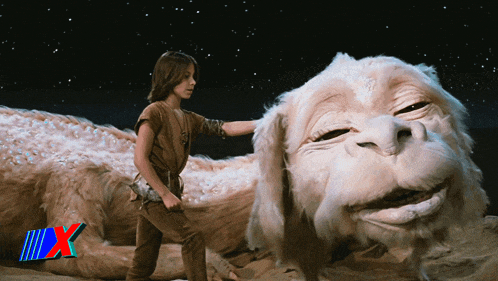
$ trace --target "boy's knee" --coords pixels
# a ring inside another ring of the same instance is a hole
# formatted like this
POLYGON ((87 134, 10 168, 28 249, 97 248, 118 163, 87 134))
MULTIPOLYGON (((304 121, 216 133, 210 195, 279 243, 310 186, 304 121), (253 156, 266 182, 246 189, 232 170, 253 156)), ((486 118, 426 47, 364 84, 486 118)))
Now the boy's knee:
POLYGON ((204 237, 202 233, 200 232, 194 232, 190 234, 184 239, 183 240, 183 245, 191 244, 195 243, 196 244, 200 244, 204 245, 205 243, 204 237))

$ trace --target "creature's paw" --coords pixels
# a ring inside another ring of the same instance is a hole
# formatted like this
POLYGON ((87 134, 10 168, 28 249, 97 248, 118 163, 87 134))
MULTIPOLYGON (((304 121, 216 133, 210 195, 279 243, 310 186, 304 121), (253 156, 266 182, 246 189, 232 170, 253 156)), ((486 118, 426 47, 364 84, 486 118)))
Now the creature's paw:
POLYGON ((73 276, 81 276, 86 278, 119 279, 125 278, 128 269, 131 265, 135 247, 131 246, 105 246, 103 242, 102 243, 94 244, 90 247, 77 249, 78 253, 78 257, 73 259, 65 259, 52 260, 44 264, 44 271, 48 271, 57 274, 73 276))
MULTIPOLYGON (((223 258, 218 254, 212 252, 208 250, 207 253, 207 263, 214 268, 218 276, 224 279, 239 280, 239 277, 235 274, 235 270, 236 268, 225 259, 223 258)), ((213 281, 217 278, 213 277, 213 281)))

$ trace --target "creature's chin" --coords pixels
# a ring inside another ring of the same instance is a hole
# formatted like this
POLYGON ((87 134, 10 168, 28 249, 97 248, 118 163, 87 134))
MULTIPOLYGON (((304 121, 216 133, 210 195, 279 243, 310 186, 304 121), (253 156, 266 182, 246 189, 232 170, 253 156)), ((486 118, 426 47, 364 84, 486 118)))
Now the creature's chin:
POLYGON ((428 192, 419 196, 418 200, 409 204, 388 208, 366 208, 351 213, 351 218, 355 221, 361 221, 387 229, 394 230, 399 230, 408 228, 410 223, 418 219, 422 219, 436 214, 444 203, 448 187, 443 187, 439 186, 433 189, 433 192, 428 192))

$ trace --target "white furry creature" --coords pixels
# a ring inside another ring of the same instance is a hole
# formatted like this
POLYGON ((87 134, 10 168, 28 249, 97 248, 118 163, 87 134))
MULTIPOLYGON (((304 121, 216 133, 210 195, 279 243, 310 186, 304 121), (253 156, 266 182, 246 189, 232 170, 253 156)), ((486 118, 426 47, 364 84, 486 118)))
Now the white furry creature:
POLYGON ((255 248, 269 247, 275 250, 280 261, 298 264, 308 281, 318 280, 319 271, 342 244, 356 241, 365 246, 375 241, 383 244, 394 256, 415 266, 421 279, 428 278, 420 266, 420 258, 430 247, 440 242, 451 227, 475 221, 481 218, 489 200, 480 185, 481 172, 470 158, 472 141, 464 124, 466 110, 461 103, 441 87, 434 69, 424 65, 413 66, 393 57, 369 57, 357 60, 344 54, 339 54, 326 69, 301 87, 281 95, 277 104, 270 108, 257 126, 254 138, 255 152, 260 168, 260 176, 247 234, 250 245, 255 248))
MULTIPOLYGON (((328 68, 301 87, 281 95, 278 101, 259 122, 254 136, 255 154, 217 161, 200 157, 191 157, 182 175, 185 182, 184 200, 187 214, 203 231, 208 247, 215 253, 224 254, 243 249, 247 240, 251 247, 273 249, 281 261, 298 264, 308 281, 317 280, 321 269, 330 259, 337 258, 337 248, 342 245, 380 243, 401 260, 411 260, 417 267, 425 250, 442 239, 451 225, 464 225, 482 216, 488 200, 480 185, 481 173, 470 158, 472 143, 464 125, 465 110, 462 104, 441 87, 433 69, 423 65, 413 66, 391 57, 376 57, 357 60, 340 53, 328 68)), ((0 107, 0 243, 2 258, 19 258, 27 231, 82 222, 88 225, 74 242, 78 258, 44 261, 42 269, 62 274, 98 278, 124 278, 133 256, 136 221, 135 207, 129 202, 130 186, 137 171, 133 164, 134 133, 96 125, 82 119, 34 111, 18 110, 0 107)), ((163 277, 174 279, 182 276, 182 266, 178 247, 163 245, 157 270, 163 270, 163 277)), ((166 234, 163 241, 170 243, 179 239, 173 234, 166 234)), ((218 255, 210 253, 212 263, 223 263, 218 255)))
MULTIPOLYGON (((74 242, 77 257, 71 259, 63 258, 44 262, 39 269, 61 274, 106 279, 124 279, 133 257, 136 232, 136 208, 130 200, 131 186, 137 171, 132 162, 136 136, 132 131, 121 131, 113 127, 97 126, 84 119, 41 112, 0 107, 0 250, 0 258, 19 260, 27 231, 49 227, 66 226, 81 222, 87 225, 74 242)), ((257 180, 257 166, 253 156, 248 156, 216 161, 203 157, 191 157, 182 175, 185 185, 183 197, 187 215, 202 229, 209 250, 207 260, 222 276, 229 276, 232 266, 219 256, 246 248, 244 236, 254 197, 254 191, 257 180)), ((163 245, 156 270, 162 278, 171 279, 185 277, 179 246, 163 245)), ((165 243, 179 242, 178 234, 171 232, 162 236, 165 243)), ((142 180, 137 183, 142 186, 146 183, 142 180)), ((25 262, 29 266, 37 262, 25 262)))

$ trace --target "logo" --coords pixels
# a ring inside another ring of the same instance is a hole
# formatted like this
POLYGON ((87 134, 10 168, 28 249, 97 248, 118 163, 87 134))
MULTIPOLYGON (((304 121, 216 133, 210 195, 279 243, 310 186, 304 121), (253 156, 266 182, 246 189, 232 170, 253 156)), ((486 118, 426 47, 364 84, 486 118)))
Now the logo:
POLYGON ((19 261, 27 261, 49 259, 59 259, 60 257, 71 258, 77 257, 73 242, 87 225, 83 223, 78 223, 76 224, 72 224, 69 229, 64 226, 28 231, 24 243, 23 249, 19 261))

